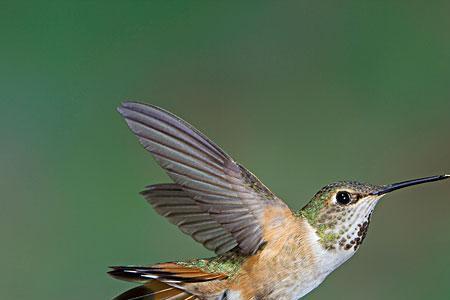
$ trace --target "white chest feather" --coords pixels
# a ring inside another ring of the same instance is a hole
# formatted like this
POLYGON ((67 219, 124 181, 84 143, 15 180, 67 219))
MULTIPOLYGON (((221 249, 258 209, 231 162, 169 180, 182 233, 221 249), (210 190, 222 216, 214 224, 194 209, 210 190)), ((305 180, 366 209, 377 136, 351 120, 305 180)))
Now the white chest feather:
POLYGON ((310 232, 309 237, 316 263, 313 269, 308 272, 302 272, 304 276, 300 276, 301 280, 293 289, 290 300, 298 299, 304 296, 310 292, 323 282, 327 276, 354 255, 355 251, 354 249, 346 250, 342 249, 328 250, 324 249, 320 243, 318 242, 320 238, 312 227, 309 227, 310 232))

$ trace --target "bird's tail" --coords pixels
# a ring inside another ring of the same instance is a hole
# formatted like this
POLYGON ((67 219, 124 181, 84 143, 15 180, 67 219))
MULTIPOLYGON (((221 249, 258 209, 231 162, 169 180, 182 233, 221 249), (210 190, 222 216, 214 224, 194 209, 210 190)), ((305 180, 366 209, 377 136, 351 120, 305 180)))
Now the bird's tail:
POLYGON ((127 281, 142 283, 142 285, 129 290, 117 296, 114 300, 200 300, 199 296, 189 292, 190 288, 197 283, 211 282, 217 280, 223 280, 228 277, 223 274, 214 274, 205 272, 197 268, 188 267, 175 263, 164 263, 148 267, 110 267, 113 269, 108 272, 112 277, 127 281))
POLYGON ((147 283, 143 285, 133 288, 121 294, 114 298, 114 300, 165 300, 191 300, 198 299, 197 297, 182 290, 176 288, 164 283, 160 282, 156 280, 152 280, 147 283))

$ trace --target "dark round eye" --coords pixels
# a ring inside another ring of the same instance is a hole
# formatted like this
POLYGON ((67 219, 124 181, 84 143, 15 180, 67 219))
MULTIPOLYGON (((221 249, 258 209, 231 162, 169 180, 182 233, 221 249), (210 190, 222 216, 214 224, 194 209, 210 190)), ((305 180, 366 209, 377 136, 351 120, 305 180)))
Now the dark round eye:
POLYGON ((351 202, 351 198, 349 193, 345 191, 341 191, 336 194, 336 200, 339 204, 343 205, 346 205, 350 203, 351 202))

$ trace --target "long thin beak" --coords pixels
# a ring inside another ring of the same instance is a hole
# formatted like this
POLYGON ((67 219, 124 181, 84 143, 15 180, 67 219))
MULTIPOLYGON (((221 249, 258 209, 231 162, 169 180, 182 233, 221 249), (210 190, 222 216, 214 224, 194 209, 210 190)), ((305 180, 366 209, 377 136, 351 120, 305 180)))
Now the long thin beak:
POLYGON ((450 178, 450 175, 436 175, 438 176, 433 176, 417 179, 410 180, 383 186, 380 190, 375 191, 370 194, 375 195, 382 195, 393 191, 399 189, 404 188, 410 186, 426 183, 436 181, 442 180, 450 178))

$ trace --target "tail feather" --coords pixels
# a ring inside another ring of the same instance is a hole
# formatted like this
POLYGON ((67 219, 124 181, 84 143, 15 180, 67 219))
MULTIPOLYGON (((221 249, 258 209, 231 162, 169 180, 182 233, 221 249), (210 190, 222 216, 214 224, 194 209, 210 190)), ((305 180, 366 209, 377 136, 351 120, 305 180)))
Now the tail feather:
POLYGON ((143 285, 129 290, 113 299, 115 300, 199 300, 198 296, 190 293, 188 286, 193 283, 200 283, 227 279, 226 275, 218 273, 208 273, 198 268, 185 266, 175 263, 162 263, 149 267, 140 267, 124 266, 110 267, 113 269, 108 272, 111 276, 118 279, 127 281, 143 283, 143 285))
POLYGON ((134 270, 126 269, 114 269, 116 270, 109 271, 108 274, 117 279, 133 282, 141 283, 145 283, 153 279, 172 284, 176 285, 177 284, 201 282, 213 280, 218 279, 217 275, 202 274, 190 273, 172 274, 163 272, 150 271, 139 273, 134 270))
POLYGON ((144 278, 131 267, 130 268, 122 267, 109 267, 113 269, 107 273, 114 278, 121 280, 132 282, 144 283, 148 282, 149 278, 144 278))
POLYGON ((114 269, 108 272, 108 274, 117 279, 134 282, 146 283, 149 280, 154 279, 168 283, 178 283, 201 282, 219 279, 227 279, 226 275, 218 273, 217 274, 211 273, 207 273, 197 268, 184 267, 175 263, 165 263, 149 267, 116 266, 110 268, 114 269))
POLYGON ((182 290, 176 288, 164 283, 153 280, 148 283, 144 285, 133 288, 117 296, 114 300, 189 300, 199 299, 197 297, 186 292, 182 290))

